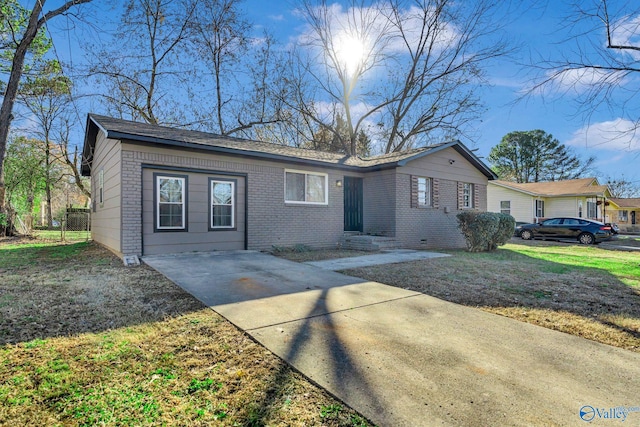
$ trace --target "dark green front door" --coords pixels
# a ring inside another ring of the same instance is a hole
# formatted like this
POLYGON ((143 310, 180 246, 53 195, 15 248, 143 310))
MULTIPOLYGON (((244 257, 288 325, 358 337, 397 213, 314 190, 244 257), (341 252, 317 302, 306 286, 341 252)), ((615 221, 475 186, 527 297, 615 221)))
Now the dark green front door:
POLYGON ((344 231, 363 231, 363 182, 362 178, 350 177, 344 177, 344 231))

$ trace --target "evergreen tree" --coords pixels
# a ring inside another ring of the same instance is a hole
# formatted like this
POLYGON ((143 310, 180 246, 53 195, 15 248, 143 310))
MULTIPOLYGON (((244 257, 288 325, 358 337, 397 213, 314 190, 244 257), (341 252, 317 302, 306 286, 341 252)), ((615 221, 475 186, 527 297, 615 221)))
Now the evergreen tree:
POLYGON ((500 179, 521 183, 564 180, 580 178, 588 173, 595 159, 591 157, 586 160, 582 160, 567 147, 552 136, 541 130, 515 131, 504 136, 499 144, 492 148, 488 158, 500 179))

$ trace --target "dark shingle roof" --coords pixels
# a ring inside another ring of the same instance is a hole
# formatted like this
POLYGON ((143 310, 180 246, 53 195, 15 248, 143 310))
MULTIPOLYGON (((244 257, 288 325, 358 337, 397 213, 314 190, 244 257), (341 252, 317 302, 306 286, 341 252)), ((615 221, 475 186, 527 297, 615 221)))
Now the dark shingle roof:
POLYGON ((406 162, 448 147, 453 147, 462 154, 487 176, 491 179, 495 178, 494 173, 459 141, 455 141, 394 153, 385 154, 366 158, 293 147, 270 143, 225 136, 204 132, 147 124, 92 114, 89 114, 84 144, 82 173, 89 175, 93 149, 98 130, 103 131, 108 138, 155 144, 204 150, 276 160, 313 164, 319 166, 334 167, 359 170, 372 170, 400 166, 406 162))

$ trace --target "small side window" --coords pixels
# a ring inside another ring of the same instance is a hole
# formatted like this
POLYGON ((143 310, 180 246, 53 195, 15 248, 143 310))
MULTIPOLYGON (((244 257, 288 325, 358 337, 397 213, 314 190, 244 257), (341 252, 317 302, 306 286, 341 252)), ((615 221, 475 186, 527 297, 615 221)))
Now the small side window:
POLYGON ((423 177, 418 177, 418 202, 419 206, 426 207, 432 207, 431 186, 431 179, 423 177))
POLYGON ((500 211, 503 215, 504 214, 510 215, 510 201, 501 201, 500 204, 500 211))
POLYGON ((463 208, 468 209, 474 208, 474 185, 470 183, 464 183, 463 186, 463 208))
POLYGON ((98 177, 98 202, 101 208, 103 206, 104 202, 104 171, 102 168, 99 172, 98 177))

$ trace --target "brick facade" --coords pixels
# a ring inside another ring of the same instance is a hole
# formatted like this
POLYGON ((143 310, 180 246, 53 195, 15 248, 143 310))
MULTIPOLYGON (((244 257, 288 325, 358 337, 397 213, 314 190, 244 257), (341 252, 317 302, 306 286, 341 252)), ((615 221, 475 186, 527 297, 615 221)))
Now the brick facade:
POLYGON ((296 166, 295 169, 315 172, 328 173, 328 205, 300 205, 284 203, 284 176, 286 165, 273 162, 249 161, 245 162, 240 158, 225 157, 206 154, 195 156, 164 149, 143 150, 133 145, 123 145, 122 158, 122 254, 143 255, 141 204, 143 196, 141 179, 143 165, 150 167, 157 166, 200 171, 243 173, 247 176, 247 233, 248 249, 257 250, 265 250, 277 246, 307 245, 313 247, 336 247, 343 234, 343 190, 335 184, 337 180, 343 180, 343 172, 296 166))
MULTIPOLYGON (((414 248, 453 248, 466 246, 455 219, 462 203, 463 183, 474 184, 473 201, 475 209, 487 210, 487 173, 470 162, 464 153, 451 147, 379 168, 363 168, 333 164, 312 163, 295 157, 258 157, 235 152, 220 152, 129 140, 108 139, 101 132, 95 140, 95 160, 91 166, 95 172, 104 173, 104 204, 96 207, 93 217, 94 238, 121 256, 150 253, 203 250, 242 246, 254 250, 268 250, 276 246, 288 247, 302 245, 317 248, 338 246, 344 234, 344 189, 341 184, 346 176, 363 178, 363 229, 365 233, 395 237, 400 246, 414 248), (187 222, 193 220, 193 228, 169 232, 154 229, 154 172, 187 175, 187 222), (208 185, 210 177, 233 177, 242 191, 242 202, 236 204, 236 215, 242 215, 240 235, 223 234, 218 230, 207 229, 207 217, 211 211, 208 185), (286 170, 320 174, 326 177, 328 204, 285 203, 285 174, 286 170), (416 203, 418 176, 430 179, 431 206, 420 206, 416 203)), ((96 175, 92 175, 94 201, 97 194, 96 175)))
POLYGON ((395 170, 388 170, 368 174, 365 176, 363 184, 364 215, 364 232, 367 233, 391 236, 395 236, 396 220, 396 175, 395 170))
POLYGON ((465 246, 465 242, 457 226, 456 214, 460 211, 457 208, 458 200, 458 182, 444 179, 437 179, 438 197, 438 205, 430 207, 411 207, 411 176, 403 173, 397 173, 397 179, 396 192, 398 201, 396 212, 397 222, 396 239, 403 247, 412 248, 460 248, 465 246))

